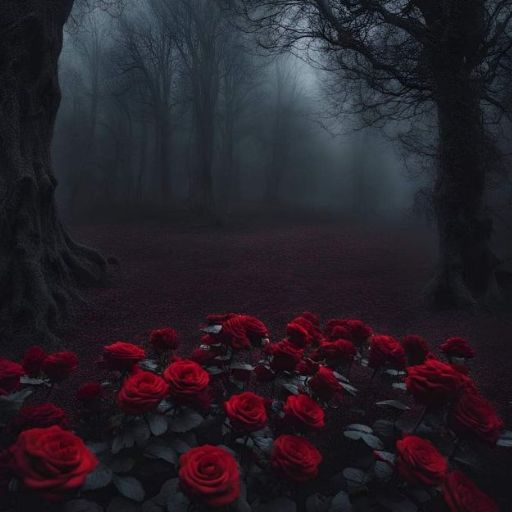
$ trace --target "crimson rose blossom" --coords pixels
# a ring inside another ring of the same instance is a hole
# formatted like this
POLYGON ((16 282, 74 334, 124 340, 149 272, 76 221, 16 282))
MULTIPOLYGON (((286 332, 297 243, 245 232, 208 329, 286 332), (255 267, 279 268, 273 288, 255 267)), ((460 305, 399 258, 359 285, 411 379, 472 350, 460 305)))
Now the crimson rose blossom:
POLYGON ((460 471, 452 471, 446 476, 443 486, 443 497, 451 512, 499 512, 498 506, 491 498, 478 488, 472 480, 460 471))
POLYGON ((253 432, 262 429, 268 421, 268 418, 265 406, 265 399, 250 391, 231 396, 229 400, 224 403, 224 407, 227 415, 231 423, 236 430, 246 432, 253 432))
POLYGON ((208 388, 210 376, 202 367, 193 361, 187 360, 181 360, 173 363, 163 371, 163 377, 169 385, 169 391, 172 398, 177 402, 181 404, 202 404, 206 406, 208 392, 208 388))
POLYGON ((313 344, 317 344, 323 337, 322 333, 320 329, 320 325, 319 321, 313 322, 307 317, 302 315, 293 319, 291 323, 298 325, 305 329, 309 336, 313 344))
POLYGON ((323 409, 313 399, 308 396, 303 394, 297 395, 290 395, 287 400, 284 406, 284 419, 297 426, 315 430, 323 428, 325 424, 324 419, 325 415, 323 409))
POLYGON ((43 362, 46 356, 45 351, 39 346, 33 346, 26 350, 21 363, 28 377, 34 378, 38 377, 42 369, 43 362))
POLYGON ((298 323, 294 321, 288 324, 286 331, 287 338, 291 343, 300 348, 304 348, 312 342, 312 339, 307 329, 298 323))
POLYGON ((131 415, 143 414, 155 410, 159 404, 169 392, 169 386, 160 376, 150 372, 144 371, 140 371, 125 379, 117 397, 117 402, 120 409, 125 413, 131 415))
POLYGON ((209 445, 204 445, 189 450, 180 457, 179 479, 181 489, 193 500, 210 507, 225 507, 237 500, 240 494, 240 474, 236 460, 225 448, 209 445))
POLYGON ((10 431, 17 434, 22 431, 34 428, 42 428, 49 427, 53 425, 58 425, 65 429, 68 426, 69 420, 67 413, 61 408, 51 403, 45 403, 33 406, 25 406, 21 408, 17 415, 10 423, 9 427, 10 431))
POLYGON ((313 377, 309 380, 309 385, 312 390, 321 400, 328 401, 336 396, 340 395, 342 391, 342 387, 340 383, 336 378, 332 370, 324 366, 321 366, 313 377))
POLYGON ((320 366, 319 363, 309 358, 305 358, 305 359, 300 360, 296 367, 296 372, 302 375, 314 375, 318 370, 320 366))
POLYGON ((17 363, 6 359, 0 358, 0 395, 10 394, 18 389, 20 385, 20 379, 25 373, 23 367, 17 363))
POLYGON ((333 319, 328 322, 326 332, 328 337, 330 337, 336 327, 342 327, 344 333, 341 337, 349 340, 358 345, 365 343, 372 334, 372 329, 359 319, 333 319))
POLYGON ((350 341, 342 339, 337 339, 339 340, 321 342, 318 351, 318 356, 323 359, 332 364, 343 363, 348 363, 352 362, 357 353, 357 351, 353 343, 350 341))
POLYGON ((503 422, 498 416, 490 403, 471 388, 467 388, 461 395, 456 402, 450 414, 450 424, 453 430, 460 434, 470 433, 487 443, 494 445, 499 437, 504 426, 503 422))
POLYGON ((131 343, 122 341, 118 341, 104 347, 103 359, 108 369, 123 372, 130 371, 133 367, 136 364, 146 357, 145 351, 140 347, 131 343))
POLYGON ((474 357, 475 353, 472 347, 471 347, 466 339, 459 337, 453 337, 446 339, 446 341, 440 345, 440 350, 449 358, 458 358, 469 359, 474 357))
POLYGON ((150 333, 150 343, 156 351, 162 353, 171 350, 177 349, 179 345, 178 340, 178 335, 176 330, 170 327, 163 328, 154 330, 150 333))
POLYGON ((447 470, 447 461, 443 456, 431 442, 425 439, 412 435, 408 435, 401 440, 397 441, 396 446, 397 457, 396 466, 399 473, 408 483, 415 485, 425 485, 430 486, 437 485, 442 482, 447 470))
POLYGON ((271 365, 272 369, 276 371, 286 371, 290 372, 295 370, 297 364, 301 358, 304 350, 296 346, 286 339, 275 344, 271 345, 272 356, 271 365))
POLYGON ((77 489, 83 485, 88 474, 94 470, 98 463, 95 456, 76 435, 57 426, 53 426, 46 428, 37 428, 24 431, 18 437, 17 441, 11 448, 13 459, 13 465, 15 472, 27 488, 40 492, 49 499, 58 499, 63 494, 77 489))
POLYGON ((318 467, 322 460, 322 456, 315 446, 303 437, 292 435, 280 435, 274 442, 271 457, 271 463, 272 467, 292 480, 298 482, 304 482, 315 479, 318 474, 318 467))
POLYGON ((59 352, 48 355, 43 361, 42 370, 50 380, 55 383, 59 383, 65 380, 76 368, 78 364, 78 358, 74 352, 59 352))
POLYGON ((396 368, 403 368, 405 365, 405 352, 403 347, 393 336, 378 335, 371 337, 370 342, 369 361, 368 365, 372 368, 376 369, 386 365, 396 368))
POLYGON ((86 382, 81 385, 77 391, 76 396, 77 400, 88 405, 101 397, 103 393, 103 388, 101 384, 97 382, 86 382))
POLYGON ((429 346, 426 340, 420 336, 416 335, 407 335, 402 338, 401 343, 405 351, 407 359, 408 366, 418 365, 424 363, 428 353, 430 352, 429 346))
POLYGON ((253 346, 260 346, 262 342, 268 335, 268 330, 264 323, 255 317, 248 315, 240 315, 231 313, 224 315, 208 315, 208 321, 209 325, 222 325, 222 330, 217 334, 211 336, 214 343, 222 343, 231 347, 236 350, 247 349, 253 346))

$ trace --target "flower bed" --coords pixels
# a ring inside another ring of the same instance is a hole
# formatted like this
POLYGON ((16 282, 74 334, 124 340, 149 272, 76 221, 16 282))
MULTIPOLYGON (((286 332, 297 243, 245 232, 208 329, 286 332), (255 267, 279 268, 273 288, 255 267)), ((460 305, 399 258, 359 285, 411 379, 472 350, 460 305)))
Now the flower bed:
POLYGON ((213 315, 208 317, 199 347, 186 357, 178 357, 179 335, 171 328, 155 330, 144 347, 121 341, 105 346, 100 364, 108 374, 107 381, 82 383, 76 394, 78 410, 68 413, 50 401, 54 387, 63 385, 79 362, 71 352, 47 354, 39 347, 29 348, 20 364, 0 359, 0 403, 3 433, 0 457, 0 499, 4 510, 60 510, 67 512, 171 512, 217 510, 237 512, 319 512, 448 510, 454 512, 489 512, 499 510, 493 499, 478 489, 478 471, 472 466, 475 452, 512 447, 512 437, 488 401, 480 395, 467 367, 475 353, 463 338, 449 338, 440 347, 444 360, 435 357, 426 341, 415 335, 400 339, 375 333, 360 320, 334 319, 322 327, 317 316, 307 312, 289 322, 284 339, 272 343, 264 323, 248 315, 213 315), (368 404, 366 391, 377 388, 389 392, 387 399, 368 404), (344 421, 347 412, 371 419, 370 424, 344 421), (332 432, 345 443, 326 443, 322 435, 332 432), (353 376, 367 388, 357 390, 351 381, 353 376))

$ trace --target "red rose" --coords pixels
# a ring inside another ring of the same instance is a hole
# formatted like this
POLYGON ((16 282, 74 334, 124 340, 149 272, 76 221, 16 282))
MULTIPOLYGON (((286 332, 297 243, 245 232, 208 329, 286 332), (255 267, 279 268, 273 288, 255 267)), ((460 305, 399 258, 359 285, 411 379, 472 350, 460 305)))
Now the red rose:
POLYGON ((119 407, 125 414, 134 415, 143 414, 155 410, 159 404, 167 395, 169 391, 169 386, 160 376, 148 371, 140 371, 125 379, 117 397, 117 402, 119 407))
POLYGON ((326 360, 330 364, 351 363, 356 355, 357 351, 353 343, 347 340, 341 339, 334 341, 327 341, 321 342, 318 351, 319 358, 326 360))
POLYGON ((472 434, 483 441, 494 445, 499 437, 501 432, 504 427, 503 421, 499 418, 491 404, 474 390, 469 387, 458 398, 450 414, 450 424, 454 431, 460 434, 472 434))
POLYGON ((321 340, 323 336, 321 331, 319 327, 319 322, 315 323, 306 317, 302 315, 293 319, 291 323, 295 323, 305 329, 309 335, 311 339, 312 343, 317 344, 321 340))
POLYGON ((164 372, 163 376, 169 385, 169 391, 171 396, 177 403, 190 405, 197 404, 206 405, 208 394, 208 388, 210 376, 202 367, 193 361, 187 360, 181 360, 171 364, 164 372))
POLYGON ((307 329, 298 323, 296 322, 292 322, 287 325, 286 334, 287 338, 291 343, 300 348, 303 348, 311 343, 312 339, 307 329))
POLYGON ((231 396, 229 400, 224 403, 224 407, 227 415, 231 423, 236 430, 246 432, 251 432, 259 430, 264 427, 268 420, 264 399, 253 392, 243 392, 243 393, 231 396))
POLYGON ((95 401, 101 397, 103 393, 103 388, 101 384, 97 382, 86 382, 81 385, 77 391, 76 396, 77 400, 86 404, 89 404, 95 401))
MULTIPOLYGON (((309 358, 305 358, 300 361, 295 368, 296 372, 302 375, 314 375, 318 371, 319 367, 319 363, 309 358)), ((313 353, 312 356, 313 358, 313 353)))
POLYGON ((42 369, 43 362, 46 356, 45 351, 39 346, 35 346, 28 348, 24 355, 21 363, 28 377, 34 378, 38 377, 42 369))
POLYGON ((17 434, 22 431, 34 428, 44 428, 56 425, 66 428, 69 423, 69 419, 67 413, 61 408, 51 403, 45 403, 39 405, 22 407, 15 418, 10 423, 9 428, 11 432, 17 434))
POLYGON ((130 371, 133 367, 133 366, 146 357, 145 351, 140 347, 136 345, 122 341, 118 341, 110 345, 104 347, 103 358, 108 369, 123 372, 130 371))
POLYGON ((272 355, 271 366, 274 371, 286 371, 291 372, 295 370, 297 364, 301 358, 304 350, 296 346, 287 340, 282 341, 271 345, 272 355))
POLYGON ((376 336, 372 336, 370 340, 369 363, 368 362, 369 367, 376 369, 386 365, 388 365, 394 368, 403 368, 405 365, 405 352, 403 347, 393 336, 378 335, 376 336))
POLYGON ((309 311, 305 311, 299 316, 307 320, 318 329, 320 326, 320 319, 318 315, 309 311))
POLYGON ((258 382, 268 382, 272 381, 275 377, 276 375, 269 366, 261 363, 255 366, 254 372, 256 376, 256 378, 258 382))
POLYGON ((225 507, 237 500, 240 494, 240 474, 236 460, 227 450, 216 446, 204 445, 189 450, 180 457, 179 479, 181 489, 194 501, 210 507, 225 507))
POLYGON ((322 456, 315 446, 303 437, 292 435, 280 435, 274 442, 271 457, 271 463, 272 467, 292 480, 298 482, 304 482, 315 479, 318 474, 318 467, 322 460, 322 456))
POLYGON ((178 335, 176 330, 170 327, 163 328, 154 330, 150 333, 150 343, 156 351, 161 353, 164 352, 177 349, 179 345, 178 340, 178 335))
POLYGON ((422 364, 425 360, 430 350, 429 346, 426 340, 420 336, 416 335, 407 335, 402 338, 401 343, 405 351, 408 366, 412 366, 422 364))
POLYGON ((13 460, 14 470, 25 486, 29 489, 43 493, 48 498, 57 499, 60 495, 77 489, 83 485, 88 474, 92 472, 98 463, 94 454, 90 452, 81 439, 74 434, 57 426, 53 426, 46 428, 36 428, 22 432, 11 449, 13 460))
MULTIPOLYGON (((226 347, 223 345, 215 345, 203 344, 198 348, 193 350, 190 356, 190 360, 202 365, 209 366, 224 366, 225 361, 218 359, 226 354, 226 347)), ((202 341, 206 341, 203 338, 202 341)))
POLYGON ((452 471, 446 476, 443 486, 443 497, 451 512, 499 512, 498 506, 494 501, 477 487, 472 480, 460 471, 452 471))
POLYGON ((454 399, 464 386, 468 385, 470 381, 469 378, 458 372, 450 365, 433 358, 427 358, 424 364, 408 367, 407 372, 406 383, 407 389, 418 403, 428 406, 441 406, 450 400, 454 399))
POLYGON ((17 390, 20 385, 20 379, 25 373, 23 367, 17 363, 6 359, 0 358, 0 395, 9 394, 17 390))
POLYGON ((264 323, 252 316, 248 315, 226 314, 228 315, 208 315, 208 321, 209 325, 221 325, 222 329, 218 334, 210 335, 214 343, 221 343, 230 346, 236 350, 247 349, 253 346, 260 346, 262 342, 268 335, 268 330, 264 323))
POLYGON ((409 483, 413 485, 420 485, 435 486, 442 482, 447 470, 447 461, 443 456, 431 442, 427 440, 413 435, 409 435, 396 442, 396 450, 397 456, 396 463, 396 467, 401 477, 409 483))
POLYGON ((44 359, 42 369, 51 382, 59 383, 66 379, 76 368, 78 364, 78 358, 74 352, 57 352, 49 355, 44 359))
POLYGON ((323 401, 328 401, 336 396, 340 395, 342 391, 342 387, 340 383, 336 378, 332 370, 322 365, 311 379, 310 378, 309 385, 312 391, 323 401))
POLYGON ((469 359, 474 357, 475 353, 472 347, 471 347, 466 339, 459 337, 453 337, 446 339, 446 341, 440 345, 440 350, 450 359, 454 357, 457 358, 469 359))
POLYGON ((365 343, 372 334, 372 329, 359 319, 336 319, 328 321, 326 334, 329 338, 336 327, 343 327, 345 335, 341 336, 342 338, 347 339, 358 345, 365 343))
POLYGON ((305 427, 311 429, 320 429, 324 427, 324 419, 325 415, 323 409, 313 399, 308 396, 303 394, 289 396, 284 406, 285 421, 286 420, 297 426, 305 427))

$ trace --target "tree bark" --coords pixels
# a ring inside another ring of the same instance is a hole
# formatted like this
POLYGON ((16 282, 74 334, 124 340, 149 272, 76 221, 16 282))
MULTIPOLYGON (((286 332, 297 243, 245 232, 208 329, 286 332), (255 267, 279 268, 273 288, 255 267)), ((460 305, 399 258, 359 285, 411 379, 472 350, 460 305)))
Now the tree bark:
POLYGON ((8 333, 16 329, 39 340, 56 341, 55 330, 68 311, 72 298, 77 296, 75 286, 102 283, 106 273, 106 261, 97 252, 73 241, 59 220, 55 200, 56 180, 53 173, 50 152, 55 120, 60 100, 60 90, 58 80, 58 59, 62 48, 63 28, 73 4, 73 0, 24 0, 4 0, 0 9, 0 120, 0 324, 8 333))

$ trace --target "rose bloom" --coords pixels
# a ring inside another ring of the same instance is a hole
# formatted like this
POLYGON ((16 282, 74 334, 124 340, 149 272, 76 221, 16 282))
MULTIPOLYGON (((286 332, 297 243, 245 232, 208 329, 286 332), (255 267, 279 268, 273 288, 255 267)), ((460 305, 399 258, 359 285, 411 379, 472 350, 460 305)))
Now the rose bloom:
POLYGON ((145 351, 140 347, 131 343, 122 341, 118 341, 104 347, 103 358, 108 369, 123 372, 130 371, 133 367, 136 364, 146 357, 145 351))
POLYGON ((159 404, 167 395, 169 391, 169 386, 162 377, 151 372, 143 371, 139 371, 127 378, 123 383, 117 397, 117 402, 120 409, 125 413, 131 415, 143 414, 155 410, 159 404))
POLYGON ((209 507, 225 507, 237 500, 240 494, 240 475, 237 463, 232 454, 223 448, 210 445, 203 445, 189 450, 180 457, 179 479, 181 490, 193 501, 209 507))
MULTIPOLYGON (((264 323, 255 317, 248 315, 242 315, 230 314, 220 318, 220 323, 223 327, 219 334, 213 336, 220 343, 230 346, 236 350, 248 349, 252 346, 261 346, 262 340, 268 337, 268 330, 264 323)), ((213 317, 209 316, 209 321, 213 317)))
POLYGON ((252 392, 248 391, 243 393, 231 396, 229 400, 223 403, 227 415, 232 425, 237 431, 248 432, 256 431, 262 429, 268 421, 264 398, 252 392))
POLYGON ((340 383, 336 378, 332 370, 324 366, 320 366, 316 374, 310 379, 309 384, 311 389, 321 400, 328 401, 336 396, 340 395, 342 391, 342 387, 340 383))
POLYGON ((450 365, 433 358, 427 358, 424 364, 408 367, 407 370, 406 384, 408 392, 411 393, 415 401, 426 406, 441 406, 453 399, 458 395, 462 388, 470 384, 470 379, 456 370, 450 365))
POLYGON ((199 365, 193 361, 187 360, 181 360, 173 363, 164 370, 163 377, 169 385, 169 391, 171 396, 177 403, 190 405, 195 404, 204 404, 206 399, 210 377, 208 372, 199 365))
POLYGON ((70 376, 71 374, 76 368, 78 364, 78 358, 75 353, 67 351, 50 354, 43 360, 42 370, 50 380, 55 383, 60 383, 70 376))
POLYGON ((458 358, 469 359, 475 357, 475 352, 466 339, 459 337, 453 337, 446 339, 446 341, 440 345, 440 350, 449 358, 458 358))
POLYGON ((274 371, 286 371, 291 372, 295 370, 297 364, 301 358, 304 350, 296 346, 287 340, 284 340, 271 345, 272 351, 272 355, 271 366, 274 371))
POLYGON ((471 479, 460 471, 452 471, 445 477, 443 485, 443 497, 451 512, 499 512, 498 506, 491 498, 478 488, 471 479))
POLYGON ((323 428, 325 425, 324 419, 325 415, 323 410, 318 403, 308 396, 303 394, 288 396, 284 408, 285 420, 296 426, 314 430, 323 428))
POLYGON ((12 419, 9 425, 9 430, 13 433, 17 434, 22 431, 34 428, 42 428, 49 427, 53 425, 58 425, 65 429, 68 426, 69 420, 67 413, 61 408, 51 403, 44 403, 33 406, 25 406, 21 408, 16 417, 12 419))
POLYGON ((315 446, 303 437, 292 435, 280 435, 274 442, 271 457, 271 464, 273 468, 290 479, 297 482, 304 482, 312 480, 318 476, 318 467, 322 460, 322 456, 315 446))
POLYGON ((432 486, 437 485, 442 482, 447 470, 447 462, 444 457, 430 441, 413 435, 409 435, 396 442, 396 467, 401 477, 409 483, 413 485, 423 485, 432 486))
POLYGON ((320 328, 320 324, 318 319, 316 323, 311 321, 311 319, 302 315, 293 319, 291 323, 297 324, 306 330, 313 344, 317 344, 321 340, 323 336, 320 328))
POLYGON ((39 376, 41 372, 44 359, 45 359, 46 355, 45 351, 39 346, 32 346, 25 352, 21 363, 25 371, 27 376, 31 378, 35 378, 39 376))
POLYGON ((329 364, 351 363, 356 355, 357 351, 353 343, 349 340, 339 339, 334 341, 325 341, 320 343, 318 350, 318 354, 321 359, 325 359, 329 364))
POLYGON ((405 365, 405 352, 403 347, 396 339, 391 336, 379 335, 371 337, 370 341, 369 362, 369 367, 376 369, 386 365, 396 368, 403 368, 405 365))
POLYGON ((77 400, 85 404, 89 404, 95 401, 100 398, 103 394, 103 389, 102 385, 98 382, 86 382, 81 385, 77 391, 76 396, 77 400))
POLYGON ((401 344, 405 351, 408 366, 418 365, 424 363, 428 353, 430 352, 429 346, 426 340, 420 336, 416 335, 406 335, 401 339, 401 344))
POLYGON ((494 445, 498 439, 504 427, 503 421, 499 417, 490 403, 473 389, 467 388, 459 397, 454 405, 449 417, 450 427, 459 434, 471 434, 485 442, 494 445))
POLYGON ((320 326, 320 319, 318 315, 309 311, 304 311, 306 312, 301 313, 300 318, 303 318, 307 320, 314 326, 317 328, 321 327, 320 326))
POLYGON ((26 488, 42 493, 46 498, 56 500, 64 494, 77 489, 83 485, 88 474, 92 472, 99 463, 95 456, 76 435, 57 426, 52 426, 47 428, 36 428, 24 431, 18 437, 16 442, 11 448, 13 459, 13 467, 16 474, 22 481, 26 488))
POLYGON ((287 324, 286 334, 287 338, 291 343, 297 347, 302 348, 306 347, 308 345, 312 343, 312 339, 307 329, 298 323, 294 321, 287 324))
POLYGON ((170 350, 174 350, 178 348, 179 344, 178 339, 178 335, 176 330, 170 327, 163 328, 154 330, 150 333, 150 343, 157 352, 162 353, 170 350))
POLYGON ((301 359, 294 370, 301 375, 314 375, 318 370, 320 366, 319 363, 309 358, 301 359))
POLYGON ((10 394, 18 389, 20 385, 20 378, 25 375, 25 371, 21 365, 15 362, 0 357, 0 395, 10 394))
POLYGON ((359 319, 333 319, 328 322, 326 332, 327 336, 331 338, 332 333, 336 327, 342 327, 344 335, 340 337, 349 340, 358 345, 365 343, 372 334, 372 329, 359 319))

